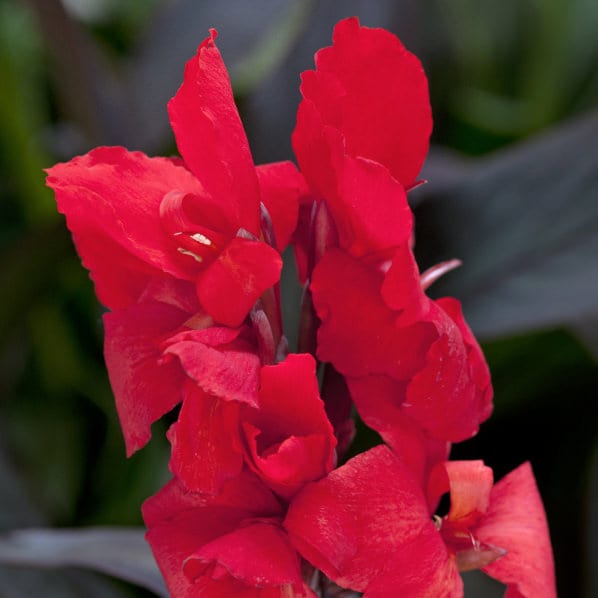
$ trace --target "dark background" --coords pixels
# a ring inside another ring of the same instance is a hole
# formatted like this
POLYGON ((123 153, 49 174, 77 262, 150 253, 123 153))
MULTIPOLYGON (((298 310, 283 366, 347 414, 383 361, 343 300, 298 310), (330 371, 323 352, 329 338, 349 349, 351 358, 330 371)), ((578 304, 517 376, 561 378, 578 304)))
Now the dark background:
MULTIPOLYGON (((359 15, 364 25, 390 28, 422 61, 429 77, 435 125, 432 150, 423 172, 429 183, 411 194, 417 220, 417 252, 422 270, 441 259, 459 257, 464 265, 432 288, 435 295, 452 294, 463 301, 466 316, 483 343, 495 380, 495 414, 475 439, 454 447, 453 458, 483 458, 498 478, 524 460, 531 460, 546 507, 554 545, 560 596, 598 596, 598 456, 597 449, 598 315, 598 4, 593 0, 395 0, 368 2, 321 0, 185 0, 130 2, 111 0, 0 0, 0 529, 39 526, 139 525, 141 502, 168 479, 165 425, 156 424, 152 443, 127 461, 102 358, 101 309, 44 182, 42 168, 104 144, 120 144, 158 156, 176 153, 164 106, 181 82, 183 65, 212 26, 219 30, 218 44, 228 66, 256 163, 291 158, 290 137, 297 107, 299 72, 313 66, 313 52, 329 43, 334 23, 344 16, 359 15)), ((41 572, 21 567, 0 567, 0 596, 149 596, 148 592, 97 574, 71 568, 41 572)), ((491 596, 493 590, 473 578, 468 596, 491 596)), ((297 288, 289 283, 287 290, 290 338, 297 288)), ((365 433, 359 441, 364 449, 369 439, 365 433)))

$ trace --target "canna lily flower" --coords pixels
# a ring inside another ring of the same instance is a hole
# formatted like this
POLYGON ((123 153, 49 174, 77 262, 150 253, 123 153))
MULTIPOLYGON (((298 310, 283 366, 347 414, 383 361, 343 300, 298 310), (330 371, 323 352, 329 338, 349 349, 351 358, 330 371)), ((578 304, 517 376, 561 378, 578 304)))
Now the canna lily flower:
MULTIPOLYGON (((272 491, 287 500, 307 483, 324 477, 334 466, 336 439, 319 395, 314 360, 309 354, 291 355, 277 365, 264 365, 259 373, 259 387, 255 402, 231 399, 224 393, 211 396, 203 392, 185 398, 178 420, 169 431, 172 448, 170 466, 172 471, 189 491, 217 494, 223 482, 239 474, 244 462, 272 491)), ((201 363, 203 355, 199 354, 194 358, 201 363)), ((201 367, 210 368, 209 362, 201 367)))
POLYGON ((447 442, 462 441, 474 435, 482 422, 489 417, 492 409, 492 391, 489 371, 480 348, 464 320, 458 302, 453 299, 431 300, 423 293, 416 264, 407 247, 397 252, 389 271, 385 274, 337 249, 327 251, 314 270, 311 289, 314 306, 321 323, 318 333, 317 355, 323 361, 330 362, 346 379, 352 397, 364 421, 379 432, 393 446, 400 441, 401 431, 392 429, 391 423, 397 420, 398 412, 419 425, 430 437, 447 442), (395 275, 399 269, 403 277, 395 275))
POLYGON ((479 568, 507 586, 507 597, 531 598, 556 596, 553 559, 544 509, 529 464, 522 465, 493 486, 491 470, 480 462, 447 462, 437 465, 430 475, 427 498, 409 469, 386 446, 379 446, 354 458, 322 480, 308 486, 296 496, 289 508, 284 524, 293 543, 304 557, 342 587, 363 592, 365 598, 389 598, 393 596, 405 596, 458 598, 463 596, 463 587, 459 572, 479 568), (434 503, 446 491, 450 491, 451 507, 447 517, 432 519, 429 504, 434 503))
POLYGON ((143 504, 142 510, 145 523, 148 529, 147 538, 171 595, 177 598, 193 598, 204 596, 219 598, 238 596, 245 598, 315 598, 315 595, 303 581, 300 556, 292 545, 282 525, 285 508, 269 489, 251 472, 245 471, 224 485, 221 493, 215 496, 189 492, 176 478, 143 504))
MULTIPOLYGON (((58 209, 64 214, 78 251, 93 280, 97 296, 112 312, 105 315, 105 356, 129 455, 149 441, 151 424, 179 403, 185 394, 210 393, 216 379, 222 381, 225 371, 234 378, 219 389, 230 398, 239 398, 239 382, 246 381, 242 402, 256 401, 259 372, 260 334, 248 339, 260 326, 248 315, 260 297, 278 281, 282 262, 279 252, 288 241, 297 220, 297 199, 305 182, 289 161, 255 167, 235 104, 227 71, 215 43, 216 31, 212 31, 185 67, 184 81, 167 109, 182 159, 154 158, 119 147, 102 147, 48 169, 47 183, 55 192, 58 209), (230 327, 234 337, 245 338, 244 346, 220 349, 219 332, 210 333, 210 326, 230 327), (195 363, 205 358, 201 377, 190 361, 191 345, 197 353, 195 363), (219 354, 233 356, 227 369, 219 354), (196 390, 184 383, 193 380, 196 390)), ((275 307, 269 306, 268 326, 272 327, 269 352, 273 355, 281 335, 275 307)))
POLYGON ((361 27, 357 18, 343 20, 334 28, 333 45, 316 53, 316 69, 302 74, 302 96, 292 140, 297 160, 316 204, 310 221, 300 220, 300 226, 309 226, 310 233, 296 234, 299 269, 303 278, 310 279, 311 299, 318 323, 316 355, 343 375, 362 419, 396 449, 403 443, 405 425, 424 438, 421 444, 430 455, 412 460, 420 474, 445 453, 447 443, 465 440, 473 436, 492 411, 492 391, 489 372, 482 353, 464 319, 458 302, 450 298, 433 301, 424 291, 435 278, 455 265, 453 260, 421 275, 412 251, 413 219, 405 191, 413 187, 427 151, 432 124, 426 76, 419 61, 388 31, 361 27), (412 424, 421 427, 420 435, 412 424))
MULTIPOLYGON (((112 309, 126 306, 141 299, 152 278, 171 277, 194 284, 200 306, 217 322, 234 327, 240 325, 258 297, 278 280, 281 264, 279 252, 261 240, 260 213, 260 184, 267 189, 271 180, 278 185, 277 167, 264 168, 259 179, 233 98, 229 78, 215 43, 216 33, 212 32, 186 66, 184 82, 169 104, 169 116, 183 161, 149 157, 117 147, 95 149, 86 155, 49 169, 47 182, 55 191, 59 209, 65 214, 84 264, 90 269, 100 301, 112 309)), ((282 163, 286 176, 292 165, 282 163)))

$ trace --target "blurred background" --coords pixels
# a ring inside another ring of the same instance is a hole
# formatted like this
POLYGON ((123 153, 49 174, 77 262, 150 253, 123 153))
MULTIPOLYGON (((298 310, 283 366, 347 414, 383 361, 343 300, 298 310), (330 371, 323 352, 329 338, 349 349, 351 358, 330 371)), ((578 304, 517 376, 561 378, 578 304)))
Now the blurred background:
MULTIPOLYGON (((184 64, 211 27, 219 29, 218 45, 227 63, 256 163, 292 158, 290 139, 299 97, 299 72, 313 67, 313 52, 329 43, 335 21, 356 14, 364 25, 389 28, 423 61, 429 78, 435 125, 433 144, 423 175, 429 182, 411 194, 417 221, 417 254, 422 269, 442 259, 459 257, 464 265, 433 287, 435 295, 452 294, 463 301, 465 314, 483 344, 493 374, 496 411, 475 439, 454 447, 453 458, 481 458, 494 468, 497 479, 525 460, 531 460, 546 507, 554 546, 560 596, 598 597, 598 294, 598 3, 594 0, 383 0, 372 2, 345 0, 149 0, 134 2, 111 0, 0 0, 0 531, 33 526, 141 525, 140 504, 167 480, 168 447, 158 423, 151 444, 127 461, 103 362, 101 309, 44 181, 42 169, 99 145, 121 144, 157 156, 177 153, 165 108, 181 81, 184 64)), ((0 597, 152 596, 151 592, 98 573, 74 568, 36 570, 21 566, 0 566, 0 597)), ((289 266, 287 284, 289 337, 299 294, 289 266)), ((468 582, 469 596, 501 595, 474 576, 468 582)))

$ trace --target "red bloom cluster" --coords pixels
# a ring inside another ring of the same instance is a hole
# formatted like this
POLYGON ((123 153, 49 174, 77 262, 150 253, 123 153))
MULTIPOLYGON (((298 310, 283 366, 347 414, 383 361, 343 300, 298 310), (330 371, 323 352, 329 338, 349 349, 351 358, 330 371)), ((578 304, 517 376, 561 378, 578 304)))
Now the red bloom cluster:
POLYGON ((374 597, 462 596, 461 571, 480 568, 508 586, 507 596, 555 596, 551 548, 543 509, 529 464, 523 465, 493 486, 492 471, 481 462, 448 461, 450 444, 471 437, 492 411, 492 393, 487 363, 454 298, 430 300, 424 289, 455 263, 445 263, 420 274, 412 252, 413 220, 407 199, 426 155, 432 123, 426 79, 419 61, 388 31, 361 27, 355 18, 337 24, 333 45, 316 53, 316 69, 304 73, 293 145, 300 171, 290 161, 255 167, 234 101, 228 76, 212 32, 186 66, 183 84, 169 104, 170 119, 182 159, 151 158, 119 147, 101 148, 50 169, 48 179, 102 303, 111 310, 104 316, 106 362, 129 455, 149 442, 152 423, 180 404, 177 420, 170 429, 172 481, 143 505, 149 540, 172 596, 281 598, 319 595, 330 582, 374 597), (292 240, 305 292, 299 354, 288 354, 281 324, 279 281, 282 250, 292 240), (365 423, 380 433, 387 445, 378 446, 338 466, 351 442, 353 404, 365 423), (433 516, 442 495, 450 492, 451 507, 446 517, 433 516), (322 378, 321 397, 316 370, 322 378))

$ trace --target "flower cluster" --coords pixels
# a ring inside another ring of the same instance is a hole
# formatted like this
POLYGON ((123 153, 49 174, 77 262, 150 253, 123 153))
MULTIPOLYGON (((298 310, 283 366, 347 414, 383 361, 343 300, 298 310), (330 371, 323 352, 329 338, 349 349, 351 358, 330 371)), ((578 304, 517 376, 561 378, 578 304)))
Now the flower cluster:
POLYGON ((172 596, 279 598, 324 595, 332 585, 365 593, 366 597, 462 596, 461 572, 479 568, 507 585, 507 596, 555 596, 551 548, 543 508, 529 464, 524 464, 494 485, 492 471, 480 461, 449 461, 450 444, 471 438, 492 411, 492 390, 486 361, 454 298, 430 299, 425 289, 457 262, 446 262, 420 274, 413 255, 413 217, 407 201, 427 152, 432 123, 426 79, 419 61, 388 31, 364 28, 353 17, 336 25, 333 45, 316 53, 316 69, 302 73, 302 96, 292 141, 299 169, 288 161, 255 167, 213 31, 186 65, 183 84, 167 107, 181 158, 153 158, 118 147, 102 147, 48 170, 48 180, 101 301, 109 310, 105 315, 105 356, 128 455, 150 441, 152 424, 178 406, 177 417, 169 430, 171 481, 142 506, 149 541, 172 596), (291 242, 304 288, 298 354, 289 354, 282 328, 280 288, 281 253, 291 242), (354 434, 353 411, 386 442, 346 461, 354 434), (451 496, 446 516, 433 515, 444 493, 451 496))

